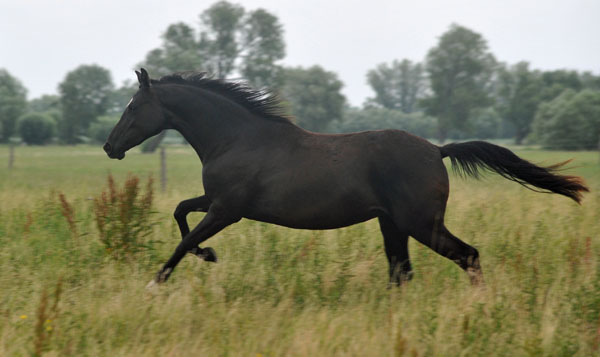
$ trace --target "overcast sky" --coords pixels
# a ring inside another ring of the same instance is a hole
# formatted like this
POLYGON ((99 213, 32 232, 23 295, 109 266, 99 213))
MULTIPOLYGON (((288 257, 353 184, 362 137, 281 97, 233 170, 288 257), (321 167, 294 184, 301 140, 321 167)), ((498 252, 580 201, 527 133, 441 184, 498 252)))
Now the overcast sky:
MULTIPOLYGON (((483 35, 497 59, 511 64, 526 59, 535 68, 546 70, 568 68, 600 74, 600 0, 416 0, 412 1, 398 0, 244 0, 234 1, 248 10, 263 8, 276 15, 284 26, 287 54, 284 65, 307 66, 318 64, 336 73, 345 84, 343 91, 352 105, 361 105, 372 93, 366 82, 366 72, 380 63, 406 58, 422 62, 428 50, 436 44, 440 35, 453 23, 465 26, 483 35)), ((134 79, 133 67, 144 59, 146 52, 161 45, 161 35, 169 24, 182 21, 198 28, 198 15, 216 1, 193 0, 0 0, 0 68, 6 69, 29 89, 29 99, 45 94, 54 94, 67 73, 82 64, 97 64, 111 70, 115 84, 119 85, 126 79, 134 79)))

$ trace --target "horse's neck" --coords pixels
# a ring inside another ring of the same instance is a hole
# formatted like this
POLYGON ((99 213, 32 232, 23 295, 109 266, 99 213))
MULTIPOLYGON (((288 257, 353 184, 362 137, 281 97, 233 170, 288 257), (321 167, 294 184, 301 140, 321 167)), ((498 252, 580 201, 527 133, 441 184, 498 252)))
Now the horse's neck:
POLYGON ((222 150, 226 150, 238 136, 256 129, 253 125, 255 120, 250 114, 220 96, 192 88, 186 89, 179 87, 164 93, 160 99, 167 110, 171 121, 171 127, 180 132, 195 150, 200 158, 204 162, 212 156, 218 155, 222 150))

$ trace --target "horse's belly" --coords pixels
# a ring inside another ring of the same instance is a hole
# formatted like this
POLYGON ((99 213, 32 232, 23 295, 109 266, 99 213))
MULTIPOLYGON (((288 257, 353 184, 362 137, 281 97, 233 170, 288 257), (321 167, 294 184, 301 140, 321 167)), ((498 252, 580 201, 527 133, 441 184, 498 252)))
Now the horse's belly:
POLYGON ((284 217, 267 215, 250 215, 246 218, 268 223, 275 224, 291 228, 317 230, 334 229, 348 226, 363 222, 376 217, 378 214, 374 211, 369 213, 365 212, 360 214, 354 214, 345 216, 341 215, 335 216, 325 215, 301 217, 292 215, 284 217))
POLYGON ((362 222, 378 216, 383 209, 372 199, 365 197, 359 193, 345 194, 321 191, 323 192, 305 192, 301 194, 285 195, 271 199, 258 200, 244 217, 248 218, 298 229, 333 229, 347 226, 362 222))

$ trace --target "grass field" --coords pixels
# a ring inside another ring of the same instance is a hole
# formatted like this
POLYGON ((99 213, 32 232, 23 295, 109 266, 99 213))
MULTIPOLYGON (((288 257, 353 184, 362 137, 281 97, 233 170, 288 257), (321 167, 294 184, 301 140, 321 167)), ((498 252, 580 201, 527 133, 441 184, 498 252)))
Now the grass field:
MULTIPOLYGON (((451 191, 446 221, 451 232, 480 250, 487 288, 471 288, 466 275, 454 264, 411 239, 410 248, 415 275, 413 281, 400 288, 387 289, 387 265, 377 221, 331 231, 299 231, 243 219, 208 241, 221 260, 215 265, 187 256, 168 282, 153 293, 143 289, 178 243, 179 234, 171 213, 179 201, 202 193, 200 164, 193 151, 184 147, 168 147, 168 187, 166 193, 155 192, 154 218, 158 223, 146 240, 157 242, 152 250, 125 261, 115 261, 104 251, 94 220, 93 199, 104 189, 109 172, 120 186, 130 171, 144 181, 150 174, 158 181, 159 157, 132 152, 122 161, 108 160, 99 147, 17 147, 14 169, 6 170, 8 148, 0 145, 0 355, 97 356, 403 356, 583 356, 600 355, 600 169, 598 153, 521 150, 518 154, 534 162, 551 163, 575 157, 572 173, 583 176, 592 190, 579 206, 563 196, 534 193, 492 174, 482 181, 451 176, 451 191), (75 233, 61 212, 60 193, 73 208, 75 233)), ((190 214, 192 224, 203 214, 190 214)))

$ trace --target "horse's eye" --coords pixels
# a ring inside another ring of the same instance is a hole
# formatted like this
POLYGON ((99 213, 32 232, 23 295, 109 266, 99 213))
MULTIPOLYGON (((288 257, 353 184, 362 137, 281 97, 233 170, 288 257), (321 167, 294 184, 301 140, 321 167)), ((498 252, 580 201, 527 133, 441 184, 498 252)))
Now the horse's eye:
POLYGON ((134 111, 134 107, 130 105, 129 107, 128 105, 128 110, 129 112, 133 112, 134 111))

